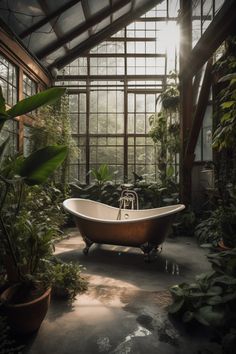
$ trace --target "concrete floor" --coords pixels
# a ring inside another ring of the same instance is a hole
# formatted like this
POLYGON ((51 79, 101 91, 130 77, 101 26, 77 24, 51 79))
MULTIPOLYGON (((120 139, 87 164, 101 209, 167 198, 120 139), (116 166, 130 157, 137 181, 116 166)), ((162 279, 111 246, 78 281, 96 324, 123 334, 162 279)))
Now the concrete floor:
POLYGON ((73 228, 70 232, 70 238, 62 241, 57 245, 55 253, 66 261, 78 262, 86 267, 85 274, 89 281, 89 289, 85 294, 77 296, 76 300, 71 304, 60 301, 52 301, 48 314, 37 334, 32 338, 24 353, 31 354, 42 354, 46 353, 65 354, 84 354, 109 353, 124 354, 128 353, 139 354, 147 353, 170 354, 190 354, 221 353, 218 345, 213 342, 209 344, 209 335, 206 331, 186 328, 176 323, 168 317, 166 307, 171 301, 167 287, 181 282, 193 280, 194 276, 209 269, 204 250, 199 248, 193 238, 182 238, 168 239, 164 245, 163 252, 150 263, 144 263, 142 252, 138 249, 125 247, 93 245, 86 257, 82 252, 84 244, 77 231, 73 228))

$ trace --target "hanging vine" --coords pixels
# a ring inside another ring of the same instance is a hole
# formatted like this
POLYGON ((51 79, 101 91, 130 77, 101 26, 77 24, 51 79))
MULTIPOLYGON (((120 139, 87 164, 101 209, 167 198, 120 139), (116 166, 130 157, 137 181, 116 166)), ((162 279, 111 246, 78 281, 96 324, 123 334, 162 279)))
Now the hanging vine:
POLYGON ((31 140, 30 138, 31 150, 34 151, 45 146, 55 144, 62 144, 67 146, 69 152, 59 171, 56 176, 56 181, 60 183, 60 188, 65 194, 68 187, 69 179, 69 166, 74 160, 77 161, 78 159, 79 151, 77 146, 71 135, 71 126, 69 112, 69 99, 68 95, 64 95, 59 102, 41 108, 37 115, 37 118, 33 127, 32 126, 31 140))
POLYGON ((150 130, 149 135, 152 139, 155 145, 159 175, 160 180, 163 185, 167 185, 169 181, 176 182, 178 173, 176 168, 180 146, 179 132, 180 128, 179 119, 179 91, 177 83, 177 77, 176 73, 172 73, 167 87, 165 91, 161 93, 156 102, 156 104, 161 103, 161 108, 159 112, 150 116, 149 118, 150 130))

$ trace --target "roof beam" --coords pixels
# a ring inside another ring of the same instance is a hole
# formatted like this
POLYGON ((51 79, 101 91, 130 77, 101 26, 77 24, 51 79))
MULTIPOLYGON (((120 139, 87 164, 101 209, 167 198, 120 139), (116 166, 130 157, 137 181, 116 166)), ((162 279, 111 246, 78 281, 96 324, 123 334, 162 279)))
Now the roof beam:
POLYGON ((112 35, 125 26, 137 18, 160 2, 160 0, 150 0, 145 2, 142 6, 134 11, 130 12, 130 11, 126 14, 114 22, 109 26, 103 29, 86 40, 82 43, 72 49, 68 54, 57 60, 48 67, 50 68, 55 67, 58 69, 62 68, 84 53, 92 48, 107 38, 107 37, 112 35))
MULTIPOLYGON (((144 80, 153 81, 164 80, 166 76, 165 76, 166 75, 126 75, 128 76, 122 75, 91 75, 90 74, 89 79, 94 80, 100 80, 109 78, 109 82, 114 80, 119 81, 124 81, 126 77, 128 81, 131 80, 131 81, 144 80)), ((88 79, 88 75, 68 75, 64 74, 66 75, 58 75, 56 81, 64 81, 62 80, 69 81, 77 81, 79 80, 83 81, 87 79, 88 79)), ((171 77, 171 75, 169 75, 166 77, 171 77)))
POLYGON ((36 31, 43 26, 55 18, 59 16, 64 12, 75 5, 81 1, 82 0, 71 0, 64 5, 41 20, 34 24, 32 26, 25 30, 21 33, 19 35, 20 38, 23 39, 29 35, 36 31))
POLYGON ((46 47, 42 50, 37 53, 36 54, 39 59, 42 59, 53 52, 58 49, 65 44, 77 37, 83 33, 91 27, 96 25, 107 17, 113 12, 117 11, 124 6, 130 2, 130 0, 120 0, 120 1, 114 4, 112 8, 108 6, 104 9, 100 10, 96 15, 90 16, 92 17, 85 22, 79 25, 74 29, 72 30, 55 42, 46 47))
POLYGON ((225 1, 222 7, 212 21, 195 46, 192 50, 188 58, 186 58, 186 62, 184 67, 180 75, 192 77, 199 71, 204 64, 213 54, 216 50, 231 32, 235 26, 236 18, 236 0, 229 0, 225 1))
MULTIPOLYGON (((111 13, 110 16, 110 25, 113 21, 113 13, 111 13)), ((110 7, 112 7, 113 1, 111 0, 109 0, 110 7)))
MULTIPOLYGON (((91 16, 91 14, 89 6, 87 0, 82 0, 82 2, 81 3, 84 14, 84 15, 86 22, 88 21, 91 16)), ((93 29, 91 28, 88 29, 89 35, 90 37, 93 33, 93 29)))
MULTIPOLYGON (((53 20, 51 20, 49 21, 53 29, 55 34, 57 37, 58 40, 61 36, 62 35, 60 27, 58 26, 56 20, 54 24, 53 20)), ((49 10, 48 5, 46 0, 38 0, 38 2, 40 5, 46 16, 48 14, 49 10)), ((68 48, 67 45, 64 45, 64 48, 66 52, 68 52, 68 48)))

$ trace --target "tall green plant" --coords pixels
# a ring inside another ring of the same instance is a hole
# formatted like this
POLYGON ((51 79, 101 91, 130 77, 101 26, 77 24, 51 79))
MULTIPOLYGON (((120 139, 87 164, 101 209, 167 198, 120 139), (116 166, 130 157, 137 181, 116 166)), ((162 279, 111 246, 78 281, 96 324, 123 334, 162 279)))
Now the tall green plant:
MULTIPOLYGON (((61 164, 65 159, 67 155, 67 146, 48 146, 35 152, 26 158, 20 157, 3 166, 4 158, 4 154, 7 144, 7 139, 0 145, 0 157, 1 161, 0 170, 0 180, 3 187, 1 191, 0 216, 1 240, 4 244, 6 253, 8 253, 17 271, 20 279, 22 276, 17 257, 19 253, 15 247, 10 235, 8 225, 9 215, 13 224, 20 212, 23 189, 28 185, 43 184, 48 178, 61 164), (16 187, 19 191, 18 196, 13 205, 7 205, 9 195, 16 187)), ((18 116, 29 112, 45 104, 51 103, 62 96, 66 90, 59 88, 52 88, 19 102, 8 110, 6 109, 5 100, 0 89, 0 132, 3 127, 5 122, 18 116)))
POLYGON ((161 181, 163 185, 167 185, 167 180, 176 180, 176 172, 174 166, 176 163, 176 157, 180 150, 179 127, 179 90, 176 81, 176 75, 173 75, 165 91, 161 93, 157 101, 161 101, 161 110, 156 114, 154 114, 149 117, 149 123, 151 128, 149 134, 155 145, 159 175, 161 181))
MULTIPOLYGON (((219 111, 220 121, 214 133, 213 140, 213 147, 219 151, 226 149, 236 149, 236 73, 232 73, 234 74, 229 74, 221 78, 218 82, 222 82, 226 83, 225 87, 220 91, 219 104, 219 108, 218 106, 219 111)), ((236 69, 236 56, 235 58, 235 71, 236 69)))

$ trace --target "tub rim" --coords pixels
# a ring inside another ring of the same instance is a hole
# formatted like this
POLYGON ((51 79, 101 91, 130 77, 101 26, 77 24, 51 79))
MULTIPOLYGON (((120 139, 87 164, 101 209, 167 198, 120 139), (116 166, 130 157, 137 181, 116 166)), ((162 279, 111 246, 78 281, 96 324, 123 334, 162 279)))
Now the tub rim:
MULTIPOLYGON (((137 213, 145 211, 150 211, 168 208, 173 207, 173 210, 168 211, 159 215, 153 215, 140 218, 132 219, 124 219, 120 220, 112 219, 103 219, 91 217, 81 213, 75 211, 68 207, 67 204, 71 201, 84 201, 88 202, 92 204, 102 205, 109 209, 113 209, 117 210, 117 214, 119 212, 119 208, 108 205, 107 204, 96 201, 90 199, 80 198, 69 198, 65 200, 64 200, 62 204, 64 209, 75 216, 83 218, 83 219, 96 222, 117 224, 128 223, 132 223, 154 219, 163 218, 163 217, 172 215, 177 213, 185 209, 185 205, 183 204, 175 204, 167 206, 155 208, 144 209, 134 210, 130 210, 137 212, 137 213)), ((128 209, 120 209, 123 211, 131 211, 128 209)))

